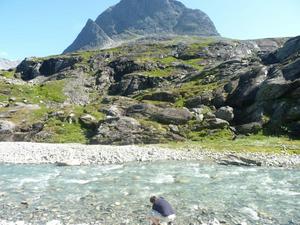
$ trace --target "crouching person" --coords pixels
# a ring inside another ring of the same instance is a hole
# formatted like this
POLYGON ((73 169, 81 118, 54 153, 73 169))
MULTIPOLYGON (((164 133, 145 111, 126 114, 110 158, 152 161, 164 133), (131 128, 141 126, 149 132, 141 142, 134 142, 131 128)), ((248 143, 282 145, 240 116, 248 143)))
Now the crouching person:
POLYGON ((176 217, 174 209, 172 207, 169 202, 168 202, 162 197, 151 196, 150 201, 153 205, 152 204, 152 209, 150 213, 150 217, 149 218, 152 224, 153 225, 171 225, 173 221, 174 221, 176 217))

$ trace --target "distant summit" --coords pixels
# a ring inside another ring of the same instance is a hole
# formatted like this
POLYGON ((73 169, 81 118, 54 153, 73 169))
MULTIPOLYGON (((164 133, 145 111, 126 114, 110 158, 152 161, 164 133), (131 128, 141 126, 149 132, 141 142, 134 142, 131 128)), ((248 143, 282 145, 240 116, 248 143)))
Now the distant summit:
POLYGON ((124 40, 129 40, 133 38, 167 34, 180 35, 207 36, 219 36, 214 24, 206 14, 200 10, 195 10, 185 7, 181 2, 174 0, 122 0, 117 4, 109 8, 105 11, 94 21, 89 19, 86 25, 75 40, 64 52, 65 53, 81 50, 87 50, 107 47, 112 46, 116 42, 124 40))
POLYGON ((11 61, 7 59, 1 58, 0 59, 0 70, 7 70, 13 68, 14 68, 21 62, 19 61, 11 61))

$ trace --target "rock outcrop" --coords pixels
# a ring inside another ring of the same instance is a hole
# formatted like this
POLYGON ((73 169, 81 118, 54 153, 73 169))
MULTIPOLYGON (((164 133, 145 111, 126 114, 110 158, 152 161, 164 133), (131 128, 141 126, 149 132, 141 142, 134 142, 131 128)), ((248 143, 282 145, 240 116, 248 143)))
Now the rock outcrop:
MULTIPOLYGON (((79 52, 59 56, 25 59, 17 68, 16 72, 0 73, 0 108, 0 141, 12 140, 48 142, 77 142, 101 144, 128 144, 161 143, 171 141, 194 140, 218 137, 230 139, 258 133, 277 135, 282 134, 296 138, 300 138, 300 66, 299 37, 295 37, 283 44, 286 39, 270 39, 243 41, 214 38, 187 37, 154 39, 142 38, 113 49, 79 52)), ((101 35, 102 31, 113 36, 115 32, 108 27, 99 29, 91 20, 89 25, 101 35)), ((158 3, 175 4, 175 1, 167 0, 158 3)), ((118 32, 127 26, 115 28, 118 32)), ((147 4, 147 0, 138 2, 147 4)))

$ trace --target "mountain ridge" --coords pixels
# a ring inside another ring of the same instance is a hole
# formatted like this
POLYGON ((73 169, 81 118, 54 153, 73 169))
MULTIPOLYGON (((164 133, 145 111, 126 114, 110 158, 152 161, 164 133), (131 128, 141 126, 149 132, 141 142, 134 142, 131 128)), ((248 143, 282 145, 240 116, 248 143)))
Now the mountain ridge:
POLYGON ((6 70, 14 68, 21 62, 19 61, 12 61, 4 58, 0 58, 0 70, 6 70))
POLYGON ((130 39, 134 36, 164 35, 169 34, 179 35, 210 36, 219 36, 214 24, 205 13, 198 9, 190 9, 180 2, 175 0, 122 0, 117 4, 109 8, 99 15, 92 26, 89 26, 92 22, 90 18, 86 25, 74 41, 64 52, 65 53, 75 51, 101 48, 113 45, 114 41, 126 40, 130 39), (95 35, 95 29, 98 29, 97 35, 95 35))

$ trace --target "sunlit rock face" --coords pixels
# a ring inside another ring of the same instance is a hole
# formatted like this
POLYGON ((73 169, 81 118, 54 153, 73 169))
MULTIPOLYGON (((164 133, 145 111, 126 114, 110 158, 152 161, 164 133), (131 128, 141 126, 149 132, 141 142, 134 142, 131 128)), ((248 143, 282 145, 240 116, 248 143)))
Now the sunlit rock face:
POLYGON ((200 10, 193 10, 186 7, 180 2, 173 0, 123 0, 116 5, 111 7, 105 11, 94 21, 89 19, 86 25, 73 43, 64 51, 65 53, 80 50, 95 49, 110 46, 119 41, 131 39, 142 36, 171 34, 176 35, 214 36, 220 36, 213 23, 207 15, 200 10))

